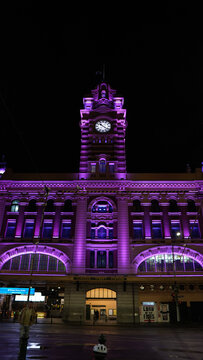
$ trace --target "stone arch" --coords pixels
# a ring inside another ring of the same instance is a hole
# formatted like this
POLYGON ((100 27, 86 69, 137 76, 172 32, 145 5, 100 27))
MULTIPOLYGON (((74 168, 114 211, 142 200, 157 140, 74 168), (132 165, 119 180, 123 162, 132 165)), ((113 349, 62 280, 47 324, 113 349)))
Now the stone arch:
POLYGON ((56 258, 61 261, 64 265, 66 270, 66 272, 70 271, 70 263, 71 263, 69 258, 65 253, 60 250, 50 246, 42 245, 24 245, 26 246, 21 246, 9 249, 0 256, 0 270, 1 270, 4 264, 12 258, 30 253, 41 254, 48 255, 56 258))
POLYGON ((92 200, 89 204, 88 207, 88 211, 91 212, 91 210, 94 204, 95 204, 100 201, 106 201, 110 203, 113 209, 113 212, 116 211, 116 205, 115 203, 111 198, 103 196, 99 196, 101 197, 97 197, 92 200))
POLYGON ((174 253, 174 255, 183 255, 193 259, 196 261, 203 267, 203 255, 196 251, 192 249, 186 247, 180 246, 158 246, 160 247, 156 247, 150 248, 142 252, 135 257, 132 263, 135 267, 135 272, 137 272, 139 265, 145 260, 153 256, 155 256, 161 254, 170 254, 174 253))

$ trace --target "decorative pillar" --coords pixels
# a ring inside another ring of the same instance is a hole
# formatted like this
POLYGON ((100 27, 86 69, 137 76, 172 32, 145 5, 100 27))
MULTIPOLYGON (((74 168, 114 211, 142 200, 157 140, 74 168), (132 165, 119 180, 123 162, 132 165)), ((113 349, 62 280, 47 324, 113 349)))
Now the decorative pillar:
POLYGON ((43 221, 42 216, 43 216, 43 212, 44 202, 38 202, 37 205, 38 206, 36 220, 34 236, 34 238, 38 238, 42 235, 40 233, 41 227, 41 222, 43 221))
POLYGON ((53 228, 53 238, 59 238, 60 236, 60 226, 61 210, 61 206, 64 205, 60 202, 55 202, 54 204, 56 208, 55 213, 53 228))
POLYGON ((142 204, 140 205, 144 206, 144 223, 145 237, 146 241, 148 239, 151 239, 151 225, 150 210, 150 206, 151 204, 147 202, 142 202, 142 204))
POLYGON ((75 233, 74 246, 73 263, 72 272, 76 274, 80 274, 85 273, 85 269, 86 249, 86 243, 87 211, 87 197, 83 196, 81 196, 77 198, 77 210, 76 214, 75 233))
POLYGON ((181 218, 182 226, 183 236, 181 237, 185 237, 183 238, 188 239, 190 235, 190 231, 188 219, 187 212, 187 204, 180 203, 177 205, 181 206, 181 218))
POLYGON ((16 233, 15 238, 21 238, 23 229, 24 217, 25 206, 27 205, 27 202, 21 202, 19 208, 19 213, 17 221, 16 229, 16 233))
POLYGON ((129 233, 129 226, 128 205, 128 198, 122 196, 118 198, 118 273, 123 274, 128 274, 130 270, 130 254, 129 233))
POLYGON ((168 209, 169 203, 160 203, 161 208, 162 206, 163 218, 164 235, 165 240, 166 239, 171 239, 170 222, 169 216, 168 213, 168 209))

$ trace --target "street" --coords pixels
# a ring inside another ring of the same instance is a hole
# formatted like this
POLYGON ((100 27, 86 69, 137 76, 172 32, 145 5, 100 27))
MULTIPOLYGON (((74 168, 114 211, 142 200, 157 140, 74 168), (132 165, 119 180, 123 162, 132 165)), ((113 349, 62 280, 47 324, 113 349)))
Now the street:
MULTIPOLYGON (((108 353, 107 360, 161 360, 174 359, 203 360, 203 326, 196 327, 191 325, 186 327, 166 326, 151 326, 151 325, 132 327, 100 326, 71 326, 64 324, 48 324, 40 323, 32 326, 27 350, 27 359, 42 359, 59 360, 65 359, 76 360, 93 360, 92 349, 97 342, 99 336, 102 332, 107 340, 108 353)), ((0 360, 17 360, 19 347, 19 323, 0 322, 0 341, 1 345, 0 352, 0 360)))

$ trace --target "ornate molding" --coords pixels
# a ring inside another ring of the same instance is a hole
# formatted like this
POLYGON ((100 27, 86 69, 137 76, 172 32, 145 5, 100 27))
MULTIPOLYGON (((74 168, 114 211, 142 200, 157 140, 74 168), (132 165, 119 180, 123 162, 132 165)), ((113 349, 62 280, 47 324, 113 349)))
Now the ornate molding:
POLYGON ((132 263, 135 265, 136 273, 140 264, 145 260, 150 257, 165 253, 170 254, 184 255, 189 257, 200 263, 203 268, 203 255, 192 249, 187 247, 179 246, 162 246, 155 247, 151 248, 146 249, 148 250, 143 251, 135 257, 132 263))
POLYGON ((29 245, 25 245, 17 247, 12 248, 8 250, 0 256, 0 269, 2 268, 3 264, 9 260, 10 259, 14 257, 29 253, 44 254, 49 255, 55 257, 64 263, 67 272, 69 270, 68 267, 70 264, 70 260, 68 256, 62 251, 56 248, 50 246, 44 245, 37 245, 31 244, 29 245))

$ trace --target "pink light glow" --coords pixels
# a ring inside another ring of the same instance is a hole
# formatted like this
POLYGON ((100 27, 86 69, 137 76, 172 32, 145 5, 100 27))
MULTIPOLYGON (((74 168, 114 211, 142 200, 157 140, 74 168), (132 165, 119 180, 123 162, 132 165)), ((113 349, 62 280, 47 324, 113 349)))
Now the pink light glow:
POLYGON ((70 265, 70 260, 68 256, 65 253, 58 249, 45 245, 35 245, 31 244, 33 245, 28 245, 16 247, 8 250, 0 256, 0 270, 1 270, 5 262, 6 262, 12 258, 18 256, 23 255, 28 253, 39 254, 44 254, 55 257, 61 261, 64 265, 66 269, 66 273, 69 269, 70 265))
POLYGON ((158 246, 160 247, 156 247, 145 250, 135 257, 133 263, 135 266, 135 271, 137 272, 139 265, 145 260, 153 256, 159 255, 162 254, 171 254, 173 253, 177 255, 181 255, 189 257, 195 260, 196 261, 203 267, 203 255, 194 250, 187 247, 179 246, 158 246))

